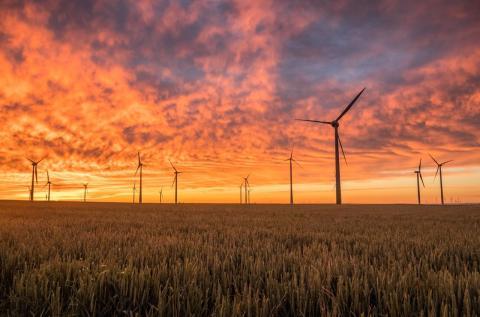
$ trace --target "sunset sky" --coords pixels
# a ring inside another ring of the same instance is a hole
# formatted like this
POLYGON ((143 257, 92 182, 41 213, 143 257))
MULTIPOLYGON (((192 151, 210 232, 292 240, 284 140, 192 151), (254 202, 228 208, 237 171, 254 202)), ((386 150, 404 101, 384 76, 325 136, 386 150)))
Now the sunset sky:
POLYGON ((335 201, 334 180, 334 134, 330 126, 294 121, 298 118, 333 120, 363 87, 367 89, 352 109, 341 121, 340 132, 348 163, 341 162, 343 200, 347 203, 416 203, 416 178, 413 172, 423 157, 425 188, 422 193, 425 203, 438 203, 440 198, 438 178, 434 182, 435 166, 428 153, 443 161, 454 159, 443 170, 446 202, 480 202, 480 1, 265 1, 253 0, 145 1, 141 0, 107 1, 18 1, 2 0, 0 6, 0 199, 27 199, 32 167, 26 157, 36 160, 47 156, 39 165, 39 185, 35 195, 37 200, 45 200, 46 169, 50 171, 53 200, 80 200, 83 196, 83 183, 89 182, 89 199, 97 201, 131 201, 137 151, 141 152, 144 163, 144 202, 157 202, 159 189, 163 187, 165 201, 173 202, 171 160, 183 174, 179 176, 179 201, 184 202, 238 202, 241 179, 250 173, 251 201, 258 203, 288 203, 288 159, 291 148, 301 167, 294 168, 295 200, 300 203, 331 203, 335 201))

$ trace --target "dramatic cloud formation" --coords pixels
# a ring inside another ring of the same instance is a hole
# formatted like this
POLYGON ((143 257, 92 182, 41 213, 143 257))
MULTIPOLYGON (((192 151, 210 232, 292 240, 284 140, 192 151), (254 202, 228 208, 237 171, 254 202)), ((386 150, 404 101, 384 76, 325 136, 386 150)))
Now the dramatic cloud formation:
MULTIPOLYGON (((294 118, 333 120, 363 86, 368 88, 356 105, 342 120, 340 130, 349 166, 341 165, 346 202, 415 202, 416 181, 413 171, 422 156, 428 185, 426 201, 438 200, 438 184, 432 184, 434 171, 428 152, 442 160, 455 159, 445 171, 448 200, 479 201, 480 178, 480 3, 476 1, 287 1, 187 1, 86 0, 12 1, 0 2, 0 141, 0 198, 27 199, 31 167, 25 157, 36 159, 48 156, 39 166, 42 187, 47 167, 51 172, 55 199, 81 199, 83 182, 90 182, 90 198, 98 200, 131 200, 137 151, 141 151, 145 164, 145 193, 147 201, 156 201, 162 185, 168 202, 172 200, 170 158, 184 173, 180 176, 181 202, 237 201, 241 177, 251 174, 252 200, 259 202, 287 202, 287 158, 292 147, 303 168, 296 168, 297 197, 300 202, 332 202, 334 197, 333 130, 327 126, 297 122, 294 118)), ((39 200, 45 189, 37 191, 39 200)))

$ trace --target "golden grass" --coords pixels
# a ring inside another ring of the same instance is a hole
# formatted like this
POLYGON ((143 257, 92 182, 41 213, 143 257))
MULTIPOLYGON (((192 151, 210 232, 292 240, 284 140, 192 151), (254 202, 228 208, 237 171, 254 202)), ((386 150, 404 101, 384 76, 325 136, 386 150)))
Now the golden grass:
POLYGON ((52 315, 143 316, 147 315, 198 316, 255 316, 380 315, 401 316, 424 315, 480 315, 480 207, 476 205, 462 206, 353 206, 299 206, 293 207, 277 205, 131 205, 125 204, 0 202, 0 311, 5 315, 52 315))

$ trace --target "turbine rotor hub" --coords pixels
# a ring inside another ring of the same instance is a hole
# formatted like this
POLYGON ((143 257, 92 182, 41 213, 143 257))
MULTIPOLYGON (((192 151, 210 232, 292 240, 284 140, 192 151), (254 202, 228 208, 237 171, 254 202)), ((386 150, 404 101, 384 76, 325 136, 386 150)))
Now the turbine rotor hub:
POLYGON ((333 125, 331 126, 336 128, 340 126, 339 125, 338 121, 334 120, 336 121, 332 121, 331 125, 333 125))

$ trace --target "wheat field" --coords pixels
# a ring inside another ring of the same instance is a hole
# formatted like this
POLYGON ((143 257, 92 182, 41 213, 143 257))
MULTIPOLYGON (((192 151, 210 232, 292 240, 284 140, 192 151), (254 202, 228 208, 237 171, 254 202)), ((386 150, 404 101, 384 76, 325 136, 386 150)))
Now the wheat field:
POLYGON ((92 203, 0 202, 0 315, 71 316, 341 316, 379 315, 400 316, 474 316, 480 314, 480 208, 476 205, 452 206, 372 205, 304 205, 292 207, 283 205, 181 205, 92 203))

